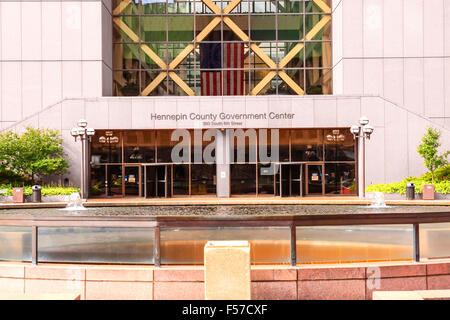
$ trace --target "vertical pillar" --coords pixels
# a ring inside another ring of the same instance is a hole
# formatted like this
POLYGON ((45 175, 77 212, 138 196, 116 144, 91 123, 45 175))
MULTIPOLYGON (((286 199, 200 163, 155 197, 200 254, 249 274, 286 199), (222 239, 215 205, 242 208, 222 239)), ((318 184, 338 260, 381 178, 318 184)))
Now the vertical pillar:
POLYGON ((365 158, 364 160, 365 154, 365 140, 363 136, 362 130, 360 127, 360 133, 358 138, 358 194, 360 198, 365 198, 365 163, 364 165, 365 158))
POLYGON ((83 142, 82 146, 83 150, 83 157, 82 161, 84 164, 84 170, 83 175, 84 179, 83 194, 83 199, 87 199, 88 198, 89 188, 89 138, 85 135, 83 138, 82 136, 83 142))
POLYGON ((217 197, 230 197, 230 133, 228 129, 224 130, 217 130, 216 134, 215 143, 216 167, 216 193, 217 197))

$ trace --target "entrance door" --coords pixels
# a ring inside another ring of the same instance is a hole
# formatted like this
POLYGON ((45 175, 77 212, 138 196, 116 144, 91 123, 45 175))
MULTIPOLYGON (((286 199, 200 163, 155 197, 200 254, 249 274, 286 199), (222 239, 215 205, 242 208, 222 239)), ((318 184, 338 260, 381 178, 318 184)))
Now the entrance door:
POLYGON ((325 190, 324 189, 324 182, 323 178, 324 166, 323 164, 307 164, 306 167, 306 195, 323 195, 325 190))
POLYGON ((277 187, 279 188, 277 194, 283 197, 290 197, 303 196, 303 164, 295 163, 281 163, 277 175, 278 180, 277 187))
POLYGON ((122 183, 123 196, 127 196, 142 197, 142 173, 141 166, 133 166, 124 166, 123 169, 123 185, 122 183))
POLYGON ((144 189, 144 197, 148 198, 159 197, 169 197, 172 195, 171 184, 172 165, 148 165, 143 167, 144 173, 144 182, 145 180, 144 189))

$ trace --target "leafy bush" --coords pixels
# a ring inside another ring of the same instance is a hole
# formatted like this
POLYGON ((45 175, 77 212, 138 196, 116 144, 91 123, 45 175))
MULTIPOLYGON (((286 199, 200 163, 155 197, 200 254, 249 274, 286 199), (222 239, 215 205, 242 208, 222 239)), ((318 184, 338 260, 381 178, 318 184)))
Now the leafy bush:
MULTIPOLYGON (((7 177, 16 176, 29 181, 33 185, 36 178, 49 175, 56 175, 66 173, 68 168, 68 163, 64 156, 62 141, 58 130, 52 130, 36 129, 28 127, 24 133, 20 135, 12 131, 7 131, 0 134, 0 162, 2 175, 7 177)), ((14 183, 17 179, 8 180, 14 183)))
MULTIPOLYGON (((71 187, 46 186, 42 186, 42 188, 41 192, 42 196, 66 195, 70 195, 75 192, 81 193, 79 188, 71 187)), ((14 185, 8 184, 10 185, 0 185, 0 190, 7 190, 6 194, 0 194, 3 195, 12 196, 12 189, 16 187, 23 187, 25 196, 28 196, 32 194, 32 186, 24 186, 14 185)))
MULTIPOLYGON (((420 194, 422 193, 423 185, 428 184, 432 184, 432 176, 430 172, 429 172, 419 177, 411 177, 404 179, 401 181, 388 184, 378 184, 370 185, 366 187, 366 192, 372 192, 395 193, 406 194, 406 183, 415 183, 415 193, 420 194)), ((437 169, 434 173, 434 180, 435 192, 439 193, 446 194, 450 193, 450 165, 448 165, 437 169)))

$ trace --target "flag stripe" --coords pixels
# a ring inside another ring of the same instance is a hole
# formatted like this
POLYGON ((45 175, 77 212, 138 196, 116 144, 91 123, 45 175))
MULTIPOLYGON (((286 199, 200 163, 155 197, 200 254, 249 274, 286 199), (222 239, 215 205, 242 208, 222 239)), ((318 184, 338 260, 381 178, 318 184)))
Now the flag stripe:
POLYGON ((236 69, 244 69, 245 60, 244 53, 244 44, 238 43, 225 43, 223 52, 219 51, 217 46, 221 46, 220 44, 206 45, 200 47, 201 63, 201 68, 206 69, 218 68, 216 67, 222 64, 220 61, 223 54, 223 69, 235 69, 237 70, 213 71, 201 71, 201 94, 205 96, 218 95, 242 95, 244 92, 245 71, 236 69))

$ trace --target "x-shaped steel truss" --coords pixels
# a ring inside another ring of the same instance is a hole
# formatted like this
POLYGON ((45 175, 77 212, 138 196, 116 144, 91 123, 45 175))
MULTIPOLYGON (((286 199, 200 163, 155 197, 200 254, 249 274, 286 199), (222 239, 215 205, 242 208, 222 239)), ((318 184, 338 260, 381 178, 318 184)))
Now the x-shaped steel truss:
MULTIPOLYGON (((141 44, 141 50, 162 69, 167 70, 160 73, 141 93, 142 96, 146 96, 152 92, 168 75, 190 96, 195 95, 194 91, 174 72, 175 68, 195 49, 194 43, 203 41, 222 20, 243 42, 250 42, 250 38, 228 16, 222 16, 230 13, 242 0, 232 0, 222 12, 212 0, 203 0, 201 1, 217 15, 195 38, 188 46, 178 54, 178 56, 167 65, 152 49, 145 44, 141 44)), ((253 88, 250 95, 257 95, 277 74, 299 95, 304 95, 304 90, 283 71, 279 70, 285 67, 304 47, 304 43, 299 42, 277 65, 260 47, 254 43, 249 44, 252 51, 271 69, 277 69, 268 72, 266 76, 253 88)), ((320 32, 331 19, 330 15, 324 15, 318 23, 311 29, 303 40, 311 40, 320 32)), ((113 20, 123 32, 128 35, 133 42, 140 42, 139 37, 124 23, 120 17, 113 18, 113 20)), ((132 0, 127 0, 121 2, 113 11, 113 15, 118 15, 130 4, 132 0)), ((324 13, 331 13, 331 8, 321 0, 313 0, 324 13)))

